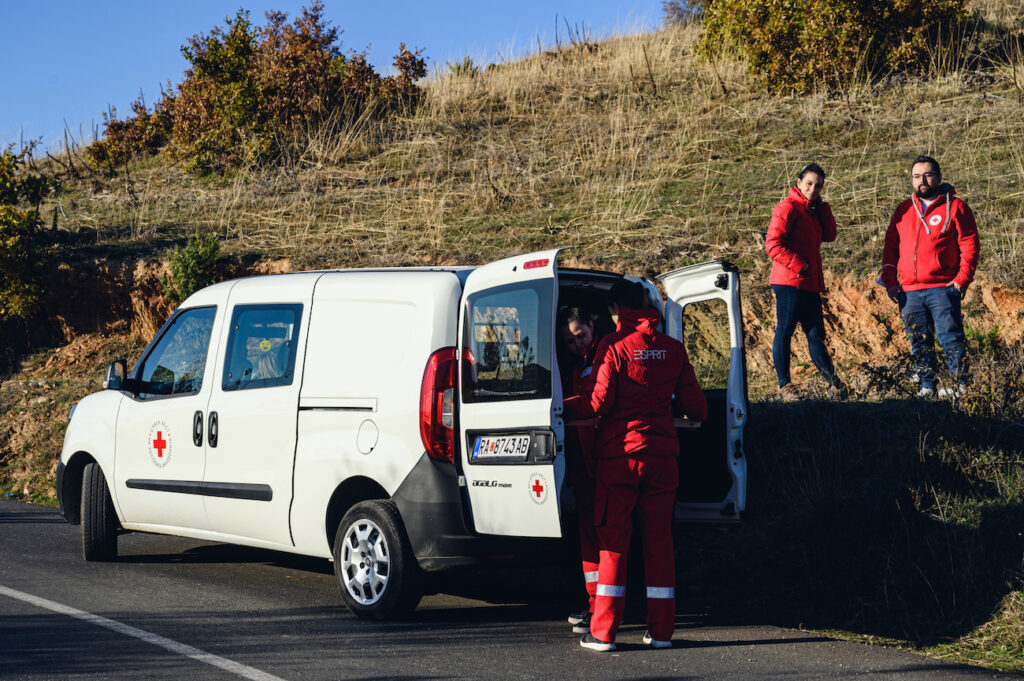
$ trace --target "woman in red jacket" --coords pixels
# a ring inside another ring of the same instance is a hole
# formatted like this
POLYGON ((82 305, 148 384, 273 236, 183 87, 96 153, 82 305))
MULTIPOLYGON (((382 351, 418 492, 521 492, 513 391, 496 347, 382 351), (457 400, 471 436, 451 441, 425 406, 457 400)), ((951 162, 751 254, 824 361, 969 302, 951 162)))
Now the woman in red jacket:
POLYGON ((825 331, 820 293, 824 291, 820 246, 822 242, 835 240, 837 235, 836 223, 829 204, 820 199, 826 176, 821 166, 811 163, 800 171, 796 185, 790 189, 788 196, 775 207, 766 238, 766 251, 773 261, 770 283, 776 297, 777 325, 772 350, 779 386, 778 393, 781 400, 788 401, 800 400, 800 394, 790 381, 790 353, 791 339, 799 322, 807 336, 810 356, 816 367, 828 384, 830 397, 845 399, 848 394, 847 388, 837 376, 825 342, 825 331))

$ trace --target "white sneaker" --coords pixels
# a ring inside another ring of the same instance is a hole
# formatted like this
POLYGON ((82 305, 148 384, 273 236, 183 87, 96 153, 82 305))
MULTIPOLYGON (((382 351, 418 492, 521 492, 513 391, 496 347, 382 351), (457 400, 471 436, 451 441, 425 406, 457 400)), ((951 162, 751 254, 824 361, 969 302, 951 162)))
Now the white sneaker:
POLYGON ((921 387, 917 393, 917 398, 930 398, 935 396, 935 388, 924 386, 926 387, 921 387))
POLYGON ((672 640, 664 641, 654 640, 648 630, 645 632, 642 638, 643 643, 655 649, 672 648, 672 640))
POLYGON ((966 386, 962 383, 961 383, 954 387, 943 387, 938 390, 937 395, 941 398, 960 396, 964 394, 966 390, 966 386))

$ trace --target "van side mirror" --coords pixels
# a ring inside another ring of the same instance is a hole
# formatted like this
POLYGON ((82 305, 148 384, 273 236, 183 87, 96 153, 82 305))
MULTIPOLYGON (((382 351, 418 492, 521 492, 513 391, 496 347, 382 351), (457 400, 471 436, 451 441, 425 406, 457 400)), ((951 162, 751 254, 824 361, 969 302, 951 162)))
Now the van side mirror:
POLYGON ((103 383, 103 388, 111 390, 122 390, 127 376, 127 369, 126 360, 122 358, 114 361, 108 365, 103 383))

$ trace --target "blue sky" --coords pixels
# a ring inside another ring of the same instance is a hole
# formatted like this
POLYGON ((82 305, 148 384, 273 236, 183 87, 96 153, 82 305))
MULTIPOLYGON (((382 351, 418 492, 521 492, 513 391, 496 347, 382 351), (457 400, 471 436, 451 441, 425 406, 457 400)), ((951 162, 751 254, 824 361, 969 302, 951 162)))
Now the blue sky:
MULTIPOLYGON (((112 105, 122 118, 141 90, 149 104, 156 100, 162 83, 179 83, 186 64, 179 47, 193 34, 207 32, 241 7, 250 10, 254 22, 262 25, 267 9, 282 10, 293 16, 307 3, 288 0, 178 0, 168 3, 133 0, 0 0, 0 136, 2 146, 42 136, 44 148, 62 144, 65 122, 76 140, 102 123, 102 112, 112 105)), ((342 31, 342 49, 368 50, 371 63, 387 75, 400 41, 423 49, 432 70, 467 54, 480 64, 536 49, 538 35, 544 47, 554 44, 556 14, 559 22, 559 37, 564 39, 566 19, 573 26, 585 25, 595 38, 656 27, 661 21, 661 0, 522 0, 502 3, 485 0, 474 2, 444 1, 325 0, 327 18, 342 31)))

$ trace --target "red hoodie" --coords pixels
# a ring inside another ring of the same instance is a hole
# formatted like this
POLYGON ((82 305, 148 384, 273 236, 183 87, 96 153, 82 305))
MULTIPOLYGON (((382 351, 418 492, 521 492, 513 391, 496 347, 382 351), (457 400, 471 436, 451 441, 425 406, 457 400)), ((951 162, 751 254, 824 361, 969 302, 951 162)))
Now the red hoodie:
POLYGON ((944 183, 940 189, 943 193, 922 213, 920 200, 915 196, 899 204, 892 217, 886 233, 881 278, 883 285, 888 289, 899 283, 903 290, 910 291, 945 286, 954 281, 961 290, 972 282, 978 261, 980 246, 975 219, 972 211, 964 201, 955 197, 955 189, 944 183))
POLYGON ((769 284, 793 286, 801 290, 821 292, 825 291, 820 250, 821 243, 835 241, 837 234, 837 226, 829 204, 822 202, 812 209, 806 197, 795 186, 790 189, 788 196, 775 206, 765 241, 766 251, 773 261, 769 284), (800 274, 806 264, 808 270, 800 274))
POLYGON ((619 310, 619 331, 603 338, 596 352, 593 381, 586 381, 579 400, 566 400, 566 409, 579 417, 598 415, 600 419, 596 435, 596 458, 615 458, 642 451, 648 455, 678 456, 679 446, 673 420, 672 399, 674 394, 679 411, 692 419, 702 421, 707 418, 707 404, 682 343, 657 330, 661 317, 653 310, 619 310))

